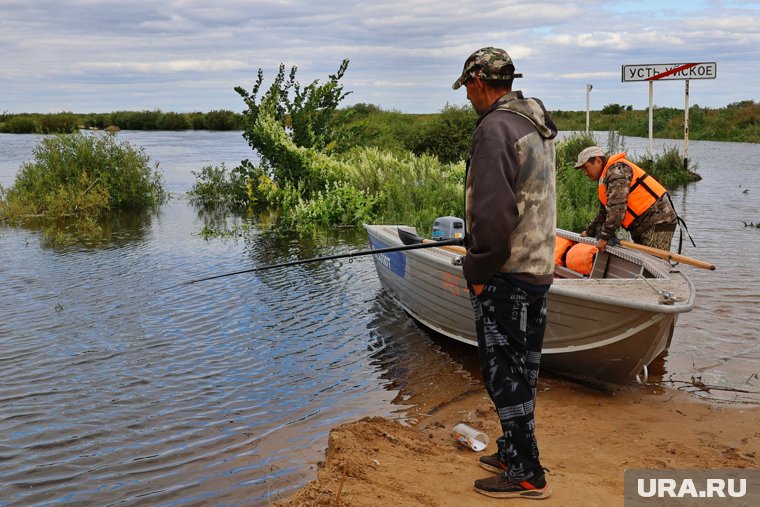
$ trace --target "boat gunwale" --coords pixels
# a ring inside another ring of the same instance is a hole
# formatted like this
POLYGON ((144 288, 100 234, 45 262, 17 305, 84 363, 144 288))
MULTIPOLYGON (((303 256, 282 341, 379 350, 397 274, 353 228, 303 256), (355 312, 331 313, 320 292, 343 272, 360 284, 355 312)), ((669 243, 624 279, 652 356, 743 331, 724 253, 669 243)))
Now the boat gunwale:
MULTIPOLYGON (((607 304, 635 310, 667 314, 685 313, 693 309, 695 294, 694 286, 690 279, 680 270, 674 268, 661 259, 642 252, 636 252, 620 247, 607 247, 609 252, 620 257, 632 257, 639 260, 642 266, 661 276, 654 278, 638 278, 624 279, 627 283, 656 284, 660 280, 685 284, 684 291, 688 293, 687 301, 671 304, 642 302, 614 295, 596 295, 588 291, 588 282, 599 281, 600 279, 581 278, 575 279, 556 279, 549 290, 550 294, 574 298, 596 303, 607 304)), ((401 228, 408 230, 414 230, 413 226, 395 225, 363 224, 368 233, 374 231, 379 240, 380 236, 387 237, 391 247, 402 244, 397 233, 393 234, 394 229, 401 228)), ((406 252, 415 255, 426 256, 448 268, 451 260, 459 254, 444 249, 435 247, 428 249, 406 252)), ((593 240, 568 231, 557 229, 558 235, 590 244, 593 240)))

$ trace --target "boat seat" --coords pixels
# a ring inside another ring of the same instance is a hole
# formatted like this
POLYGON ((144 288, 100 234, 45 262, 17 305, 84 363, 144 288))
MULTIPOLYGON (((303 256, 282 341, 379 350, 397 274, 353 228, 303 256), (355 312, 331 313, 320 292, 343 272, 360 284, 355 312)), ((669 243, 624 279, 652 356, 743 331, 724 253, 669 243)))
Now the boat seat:
POLYGON ((602 278, 611 279, 631 279, 644 274, 644 268, 643 266, 612 255, 606 252, 601 252, 596 257, 590 277, 598 279, 602 278))
POLYGON ((588 278, 593 278, 598 279, 605 278, 610 257, 609 253, 605 252, 599 252, 596 256, 592 270, 588 278))

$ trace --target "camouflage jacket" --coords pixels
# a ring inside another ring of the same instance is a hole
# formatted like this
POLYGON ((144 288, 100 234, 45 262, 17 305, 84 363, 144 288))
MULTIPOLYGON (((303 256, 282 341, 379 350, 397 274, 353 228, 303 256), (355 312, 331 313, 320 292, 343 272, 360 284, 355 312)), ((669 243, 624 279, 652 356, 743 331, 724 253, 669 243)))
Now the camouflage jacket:
POLYGON ((508 273, 518 280, 535 285, 550 285, 553 279, 556 215, 555 192, 555 149, 553 140, 557 134, 557 129, 542 103, 536 99, 523 97, 520 91, 512 91, 501 98, 480 116, 473 136, 471 154, 466 179, 466 237, 467 251, 463 266, 465 278, 471 283, 487 283, 496 272, 508 273))
MULTIPOLYGON (((633 174, 632 169, 624 163, 616 163, 609 168, 603 180, 598 183, 606 185, 607 193, 607 202, 606 206, 600 203, 599 210, 596 217, 587 227, 585 231, 587 235, 601 239, 608 240, 615 236, 617 229, 621 227, 626 210, 630 185, 633 174)), ((670 203, 668 195, 664 194, 650 208, 631 224, 628 229, 632 237, 638 237, 644 231, 659 224, 675 224, 677 216, 670 203)))

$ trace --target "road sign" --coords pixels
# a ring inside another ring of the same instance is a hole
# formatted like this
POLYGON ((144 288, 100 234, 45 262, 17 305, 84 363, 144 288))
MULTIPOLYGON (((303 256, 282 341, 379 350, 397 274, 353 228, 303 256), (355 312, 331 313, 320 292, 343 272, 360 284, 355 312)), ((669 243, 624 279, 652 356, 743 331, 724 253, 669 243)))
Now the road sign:
POLYGON ((716 79, 717 65, 715 62, 706 62, 704 63, 668 64, 636 65, 622 65, 622 82, 629 82, 675 80, 704 79, 716 79))

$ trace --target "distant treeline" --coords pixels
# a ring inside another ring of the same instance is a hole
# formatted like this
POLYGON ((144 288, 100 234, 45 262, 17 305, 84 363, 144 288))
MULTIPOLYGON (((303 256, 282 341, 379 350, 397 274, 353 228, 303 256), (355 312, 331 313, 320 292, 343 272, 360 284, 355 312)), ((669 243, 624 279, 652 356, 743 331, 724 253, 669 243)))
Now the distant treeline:
MULTIPOLYGON (((21 114, 0 113, 0 133, 69 133, 81 129, 104 129, 111 127, 128 130, 244 130, 244 115, 225 110, 207 112, 177 113, 155 110, 149 111, 78 114, 69 112, 46 114, 25 113, 21 114)), ((384 110, 372 104, 358 104, 336 110, 339 120, 341 116, 350 124, 362 118, 365 122, 362 135, 371 132, 376 141, 368 143, 388 146, 389 138, 409 137, 414 139, 437 116, 442 114, 450 120, 448 127, 455 129, 473 124, 476 117, 469 107, 447 106, 437 113, 421 114, 410 114, 384 110), (397 129, 394 133, 388 129, 397 129)), ((748 142, 760 143, 760 103, 746 99, 720 108, 708 108, 695 105, 689 109, 689 138, 693 140, 748 142)), ((615 131, 624 136, 648 137, 648 109, 634 110, 631 105, 608 104, 600 110, 590 111, 590 129, 596 131, 615 131)), ((655 107, 653 113, 653 136, 659 138, 680 139, 684 134, 684 110, 679 108, 655 107)), ((557 111, 551 113, 561 131, 586 131, 586 111, 557 111)), ((409 144, 410 139, 405 139, 402 144, 409 144)))
MULTIPOLYGON (((448 105, 437 113, 423 114, 409 114, 392 111, 385 111, 371 104, 357 104, 336 110, 336 126, 343 134, 336 139, 339 148, 343 137, 351 143, 387 149, 404 149, 416 154, 433 153, 442 161, 452 162, 466 158, 470 147, 470 137, 478 116, 470 105, 456 106, 448 105)), ((748 100, 713 109, 696 106, 690 107, 689 124, 689 139, 694 140, 745 142, 760 143, 760 103, 748 100)), ((621 136, 648 138, 648 109, 635 110, 630 106, 610 104, 599 110, 590 112, 590 131, 615 132, 621 136)), ((683 139, 684 113, 682 109, 656 107, 653 112, 653 134, 656 138, 683 139)), ((551 111, 551 115, 560 130, 570 132, 586 132, 586 111, 551 111)))
MULTIPOLYGON (((689 139, 702 140, 759 143, 760 139, 760 104, 751 99, 730 104, 722 108, 708 108, 697 105, 689 107, 689 139)), ((634 111, 632 107, 618 104, 609 104, 599 111, 590 111, 589 130, 600 131, 617 131, 620 135, 635 137, 648 137, 649 127, 648 108, 634 111)), ((653 137, 678 139, 684 137, 684 108, 675 108, 655 107, 653 111, 653 137)), ((586 131, 586 111, 574 112, 553 111, 552 115, 560 130, 573 131, 586 131)))
POLYGON ((95 113, 81 114, 66 112, 48 114, 26 113, 18 114, 0 113, 0 133, 35 133, 40 134, 71 133, 81 129, 96 129, 101 130, 109 128, 128 130, 214 130, 218 131, 239 130, 243 128, 243 114, 225 110, 210 111, 206 113, 198 112, 184 113, 154 111, 120 111, 109 113, 95 113))

